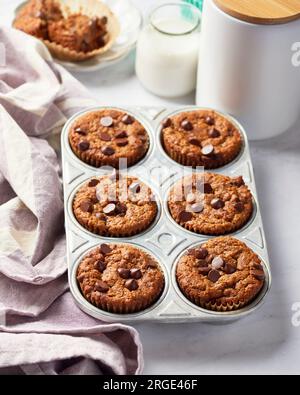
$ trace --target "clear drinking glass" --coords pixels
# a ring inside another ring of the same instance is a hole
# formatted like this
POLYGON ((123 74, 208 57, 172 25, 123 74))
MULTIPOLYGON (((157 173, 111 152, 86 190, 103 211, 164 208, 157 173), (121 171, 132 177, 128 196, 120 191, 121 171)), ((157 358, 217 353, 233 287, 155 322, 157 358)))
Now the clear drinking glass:
POLYGON ((168 3, 157 7, 150 15, 148 22, 142 31, 137 44, 136 71, 137 75, 141 82, 148 90, 157 95, 165 97, 179 97, 187 94, 194 90, 196 86, 197 69, 199 49, 201 16, 200 11, 195 7, 189 4, 181 3, 168 3))

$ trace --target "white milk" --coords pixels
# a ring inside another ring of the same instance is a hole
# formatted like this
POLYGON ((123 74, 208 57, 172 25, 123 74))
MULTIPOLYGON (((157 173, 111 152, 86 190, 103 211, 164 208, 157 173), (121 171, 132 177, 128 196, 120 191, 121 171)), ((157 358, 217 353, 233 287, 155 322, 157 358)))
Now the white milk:
POLYGON ((178 15, 178 17, 165 17, 158 19, 145 27, 140 36, 137 46, 136 71, 138 77, 144 86, 150 91, 157 95, 170 98, 183 96, 194 90, 196 86, 197 68, 199 48, 199 31, 195 27, 195 22, 178 15))

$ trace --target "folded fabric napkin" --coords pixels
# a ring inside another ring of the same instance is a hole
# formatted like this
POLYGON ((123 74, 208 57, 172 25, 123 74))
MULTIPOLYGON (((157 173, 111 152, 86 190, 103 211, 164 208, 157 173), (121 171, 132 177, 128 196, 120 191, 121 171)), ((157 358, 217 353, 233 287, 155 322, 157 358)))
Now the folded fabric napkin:
POLYGON ((76 307, 68 290, 63 204, 59 160, 55 149, 59 147, 59 134, 66 119, 79 110, 95 103, 83 86, 61 67, 53 62, 46 48, 39 41, 16 30, 0 28, 0 373, 45 374, 136 374, 141 372, 143 366, 142 351, 138 333, 132 328, 119 324, 109 325, 87 316, 76 307))

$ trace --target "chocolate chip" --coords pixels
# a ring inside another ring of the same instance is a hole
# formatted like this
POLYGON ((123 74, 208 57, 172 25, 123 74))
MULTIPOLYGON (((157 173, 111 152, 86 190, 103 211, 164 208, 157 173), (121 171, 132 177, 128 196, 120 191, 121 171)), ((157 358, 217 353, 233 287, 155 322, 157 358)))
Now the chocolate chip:
POLYGON ((245 185, 245 183, 242 176, 238 176, 240 177, 236 177, 232 179, 232 183, 237 186, 239 187, 245 185))
POLYGON ((111 137, 108 133, 104 133, 104 131, 102 134, 101 132, 99 136, 102 141, 111 141, 112 138, 111 137))
POLYGON ((219 256, 215 257, 212 261, 212 269, 217 270, 221 269, 223 267, 224 263, 223 259, 219 256))
POLYGON ((104 255, 109 254, 112 250, 112 248, 107 244, 101 244, 100 248, 100 252, 104 255))
POLYGON ((206 274, 210 273, 211 269, 208 267, 199 267, 198 270, 199 273, 204 275, 208 275, 206 274))
POLYGON ((196 203, 191 206, 191 211, 195 213, 199 213, 203 212, 204 208, 204 205, 201 203, 196 203))
POLYGON ((91 144, 87 141, 81 141, 78 145, 79 150, 81 151, 85 151, 89 149, 90 145, 91 144))
MULTIPOLYGON (((100 181, 96 179, 92 179, 91 181, 90 179, 88 186, 90 187, 94 187, 99 184, 100 181)), ((98 202, 98 199, 97 200, 98 202)))
POLYGON ((109 146, 106 146, 101 149, 101 150, 104 155, 109 156, 113 155, 115 152, 114 148, 113 148, 109 146))
POLYGON ((203 183, 202 181, 197 183, 197 189, 199 192, 203 192, 205 194, 211 194, 213 193, 213 189, 211 185, 212 184, 210 184, 206 182, 203 183))
POLYGON ((101 19, 101 23, 103 24, 107 24, 108 22, 108 18, 105 16, 104 15, 101 19))
POLYGON ((220 137, 221 133, 215 128, 214 128, 210 130, 209 133, 209 137, 213 138, 217 138, 220 137))
POLYGON ((140 269, 137 269, 135 268, 130 270, 130 274, 131 278, 138 280, 138 279, 142 278, 142 273, 140 269))
POLYGON ((87 134, 88 133, 80 128, 78 128, 74 130, 74 132, 83 136, 86 136, 87 134))
POLYGON ((264 270, 262 265, 258 263, 254 263, 253 266, 255 269, 262 271, 264 270))
POLYGON ((116 131, 115 138, 119 139, 128 137, 128 135, 126 131, 118 131, 117 133, 116 131))
POLYGON ((205 119, 206 124, 210 125, 210 126, 214 125, 215 122, 213 118, 209 116, 208 115, 205 119))
POLYGON ((124 124, 129 125, 134 123, 135 119, 131 116, 128 114, 125 115, 121 118, 123 119, 121 119, 124 124))
POLYGON ((261 281, 265 280, 265 276, 264 272, 256 271, 258 272, 254 272, 253 275, 257 280, 261 281))
POLYGON ((118 203, 117 201, 115 210, 116 214, 124 216, 125 215, 127 211, 127 207, 126 204, 119 202, 118 203))
POLYGON ((228 263, 226 263, 223 269, 223 271, 227 274, 232 274, 236 272, 236 267, 235 267, 232 265, 228 263))
POLYGON ((82 201, 80 205, 80 209, 84 212, 87 212, 92 213, 93 211, 93 206, 89 200, 84 200, 86 201, 82 201))
POLYGON ((129 187, 129 191, 133 193, 140 193, 141 189, 141 187, 139 183, 135 182, 133 182, 129 187))
POLYGON ((156 269, 157 267, 157 263, 153 260, 149 259, 147 262, 147 268, 151 268, 156 269))
POLYGON ((201 151, 203 155, 208 156, 212 155, 214 153, 214 149, 213 145, 209 144, 205 146, 204 146, 201 151))
POLYGON ((117 271, 119 275, 122 279, 129 279, 130 277, 130 270, 125 268, 118 268, 117 271))
POLYGON ((125 282, 125 286, 128 290, 133 291, 138 289, 138 284, 136 280, 134 279, 130 279, 125 282))
POLYGON ((89 44, 84 38, 80 45, 80 51, 85 52, 89 52, 90 49, 89 44))
POLYGON ((196 146, 200 147, 201 146, 201 142, 197 139, 196 138, 192 138, 188 140, 190 144, 196 146))
POLYGON ((112 126, 114 122, 112 117, 108 116, 107 116, 100 118, 100 124, 105 127, 110 127, 112 126))
POLYGON ((103 208, 103 213, 109 216, 112 215, 114 215, 116 212, 116 204, 112 203, 110 203, 103 208))
POLYGON ((187 222, 191 220, 193 216, 192 217, 192 213, 185 211, 183 211, 179 213, 179 221, 183 223, 187 222))
POLYGON ((168 118, 164 120, 162 124, 162 127, 165 128, 170 127, 172 124, 172 122, 170 118, 168 118))
POLYGON ((189 254, 194 256, 198 259, 202 259, 201 260, 205 259, 208 255, 209 253, 207 249, 203 248, 199 248, 191 250, 189 254))
POLYGON ((216 270, 211 270, 208 274, 208 279, 214 283, 216 283, 219 279, 221 277, 220 273, 216 270))
POLYGON ((224 201, 220 199, 216 198, 211 201, 211 205, 214 209, 218 210, 216 209, 220 209, 224 207, 225 205, 224 201))
POLYGON ((244 204, 241 202, 236 202, 234 205, 235 210, 239 213, 243 212, 244 210, 244 204))
POLYGON ((42 19, 46 19, 46 14, 42 11, 40 10, 36 12, 34 16, 36 17, 34 18, 42 19))
POLYGON ((117 139, 116 142, 117 146, 122 147, 129 145, 127 144, 129 143, 127 138, 123 138, 121 139, 117 139))
POLYGON ((108 292, 109 288, 108 284, 103 281, 99 280, 95 283, 94 289, 99 292, 104 293, 108 292))
POLYGON ((100 260, 96 262, 95 261, 94 268, 97 270, 102 273, 104 272, 107 266, 106 263, 101 260, 100 260))
POLYGON ((107 218, 106 217, 103 213, 96 213, 95 215, 97 219, 102 221, 106 222, 107 218))
POLYGON ((97 39, 97 43, 100 48, 104 46, 106 42, 105 41, 103 37, 98 37, 97 39))
POLYGON ((185 131, 189 131, 193 130, 193 126, 191 122, 187 120, 183 120, 185 121, 182 121, 181 126, 185 131))
POLYGON ((85 278, 85 274, 82 274, 78 276, 77 279, 81 284, 83 282, 85 278))
MULTIPOLYGON (((199 259, 199 261, 198 259, 195 265, 196 266, 200 268, 208 268, 208 263, 207 261, 203 259, 199 259)), ((210 268, 209 270, 211 270, 210 268)))

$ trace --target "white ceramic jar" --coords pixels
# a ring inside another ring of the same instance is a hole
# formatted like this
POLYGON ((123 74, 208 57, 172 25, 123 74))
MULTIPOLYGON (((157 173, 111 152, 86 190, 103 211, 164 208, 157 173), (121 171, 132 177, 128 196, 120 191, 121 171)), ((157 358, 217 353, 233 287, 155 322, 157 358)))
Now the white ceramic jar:
MULTIPOLYGON (((201 44, 198 73, 197 96, 197 104, 201 106, 212 107, 224 112, 232 114, 245 126, 250 139, 263 139, 275 136, 285 131, 295 123, 300 115, 300 62, 296 62, 297 56, 297 45, 300 41, 300 17, 295 16, 291 22, 270 24, 250 23, 235 16, 230 15, 219 7, 216 3, 227 3, 220 0, 205 0, 202 21, 201 44)), ((253 1, 253 8, 258 4, 253 1)), ((273 0, 273 7, 277 1, 273 0)))
POLYGON ((136 73, 144 87, 156 95, 170 98, 183 96, 193 91, 196 86, 196 80, 199 49, 199 35, 201 14, 197 8, 188 4, 180 3, 172 3, 159 6, 151 13, 149 20, 140 35, 137 46, 136 65, 136 73))

